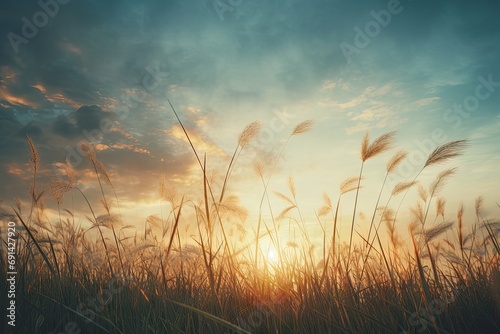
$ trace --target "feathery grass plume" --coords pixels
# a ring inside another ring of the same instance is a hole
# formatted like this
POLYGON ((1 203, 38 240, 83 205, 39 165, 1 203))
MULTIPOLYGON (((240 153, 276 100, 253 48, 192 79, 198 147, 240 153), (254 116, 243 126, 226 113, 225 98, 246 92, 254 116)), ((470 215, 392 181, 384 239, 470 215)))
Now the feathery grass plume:
POLYGON ((435 180, 432 182, 429 188, 429 191, 431 198, 440 191, 449 177, 456 173, 457 169, 458 168, 452 168, 443 171, 439 173, 435 180))
POLYGON ((432 152, 431 152, 426 161, 423 168, 432 165, 442 163, 450 159, 458 156, 462 154, 463 150, 468 146, 468 140, 458 140, 456 141, 449 142, 439 146, 432 152))
POLYGON ((107 212, 109 213, 111 211, 111 207, 107 200, 105 198, 101 198, 100 200, 101 204, 106 211, 107 212))
POLYGON ((447 222, 449 223, 444 223, 425 230, 423 232, 425 243, 428 243, 440 235, 445 232, 453 226, 454 222, 447 222))
POLYGON ((89 221, 90 220, 94 227, 101 226, 108 228, 110 228, 119 222, 119 216, 114 214, 109 214, 107 213, 96 217, 95 220, 88 217, 89 221))
POLYGON ((422 225, 424 224, 424 219, 425 215, 424 214, 424 210, 420 202, 417 202, 417 203, 416 207, 412 208, 410 208, 410 210, 414 215, 417 221, 422 225))
POLYGON ((426 190, 425 189, 422 184, 419 184, 418 187, 418 193, 419 197, 423 202, 427 202, 428 195, 426 190))
POLYGON ((332 208, 332 202, 329 196, 325 193, 323 193, 323 196, 322 196, 325 203, 327 207, 332 208))
POLYGON ((112 185, 108 170, 106 168, 101 161, 96 159, 96 167, 98 172, 104 179, 107 184, 111 186, 112 185))
MULTIPOLYGON (((372 242, 370 242, 371 233, 373 229, 377 210, 388 176, 392 173, 407 156, 407 152, 402 149, 398 151, 390 158, 386 164, 386 173, 380 189, 370 223, 369 231, 366 239, 367 241, 367 246, 371 246, 367 250, 360 277, 360 282, 364 273, 366 262, 367 261, 372 248, 372 242)), ((369 148, 367 136, 365 136, 366 140, 363 140, 362 146, 367 152, 369 148)), ((380 244, 380 239, 378 233, 379 227, 382 222, 381 220, 375 230, 377 240, 380 244)), ((386 207, 388 206, 389 202, 393 195, 391 195, 388 200, 386 207)), ((382 208, 383 212, 385 212, 385 208, 382 208)))
POLYGON ((238 143, 234 151, 228 166, 226 172, 222 187, 221 192, 219 199, 219 203, 223 201, 224 196, 228 182, 234 168, 234 165, 236 161, 244 147, 245 147, 257 136, 260 131, 262 127, 261 122, 255 121, 246 126, 240 134, 238 138, 238 143))
POLYGON ((37 173, 39 169, 40 163, 40 157, 38 152, 31 138, 27 134, 26 138, 29 146, 30 152, 30 156, 31 164, 33 172, 32 181, 29 192, 31 197, 32 204, 30 208, 30 211, 28 220, 28 224, 30 224, 34 209, 36 209, 38 214, 40 214, 39 208, 39 202, 43 193, 43 191, 40 193, 37 192, 37 173))
POLYGON ((383 212, 382 220, 383 220, 385 224, 392 244, 394 249, 395 249, 402 245, 402 241, 399 236, 398 236, 396 231, 395 224, 392 224, 392 223, 394 219, 394 214, 395 214, 394 210, 389 208, 385 208, 383 212))
POLYGON ((259 206, 259 212, 261 212, 263 203, 265 198, 267 194, 267 190, 271 179, 273 175, 278 163, 281 158, 286 147, 292 136, 302 134, 307 132, 311 130, 314 123, 314 120, 306 120, 296 125, 295 127, 286 140, 274 162, 273 166, 270 170, 267 180, 264 184, 264 189, 261 198, 259 206))
POLYGON ((387 222, 391 222, 395 219, 394 218, 395 213, 393 209, 389 208, 383 208, 382 219, 383 221, 387 222))
POLYGON ((322 196, 324 204, 319 210, 318 212, 318 216, 321 217, 325 215, 332 210, 333 206, 332 207, 332 202, 329 196, 325 193, 323 193, 323 196, 322 196))
POLYGON ((259 121, 255 121, 249 124, 248 124, 240 134, 238 138, 238 145, 242 147, 242 148, 248 145, 259 133, 261 131, 262 125, 259 121))
POLYGON ((436 217, 440 216, 441 215, 444 220, 444 216, 446 200, 444 198, 440 197, 436 199, 436 217))
POLYGON ((243 207, 240 205, 239 198, 235 195, 231 195, 226 197, 223 201, 223 202, 218 204, 218 208, 221 215, 223 214, 227 214, 238 218, 242 221, 245 221, 248 215, 248 211, 243 207))
POLYGON ((342 195, 357 189, 357 185, 359 181, 363 179, 356 176, 352 176, 354 177, 350 177, 341 182, 339 188, 341 196, 342 195))
POLYGON ((40 157, 38 152, 31 138, 32 137, 26 136, 30 151, 30 159, 33 167, 35 171, 39 169, 40 161, 40 157))
MULTIPOLYGON (((450 159, 455 157, 461 155, 468 144, 468 140, 459 140, 455 141, 449 142, 437 147, 434 151, 430 153, 426 161, 423 166, 414 178, 415 181, 423 170, 427 167, 436 164, 443 163, 450 159)), ((438 177, 431 185, 431 189, 433 188, 438 190, 441 182, 438 177)), ((398 209, 396 212, 396 217, 407 193, 406 191, 399 204, 398 209)), ((424 203, 425 201, 426 203, 427 195, 423 196, 424 192, 420 190, 420 195, 422 199, 425 197, 424 203)), ((433 197, 434 193, 431 191, 430 197, 433 197)), ((429 206, 426 211, 428 212, 429 206)), ((441 175, 445 177, 447 175, 441 175)))
POLYGON ((73 187, 75 184, 76 186, 76 173, 69 159, 66 159, 65 165, 65 169, 66 175, 68 179, 68 183, 73 187))
POLYGON ((264 174, 265 168, 264 164, 260 162, 255 162, 253 166, 256 173, 258 175, 259 175, 262 179, 264 174))
POLYGON ((93 146, 86 142, 84 142, 80 144, 80 147, 82 152, 89 161, 94 164, 96 160, 96 154, 94 149, 93 146))
POLYGON ((363 162, 371 158, 388 150, 392 147, 395 135, 398 132, 394 131, 383 134, 376 139, 370 145, 369 140, 369 131, 367 131, 362 141, 361 150, 361 159, 363 162))
POLYGON ((73 187, 69 182, 65 180, 55 179, 51 184, 49 189, 50 193, 59 205, 60 204, 62 203, 64 194, 72 189, 73 187))
POLYGON ((310 131, 312 128, 314 124, 314 120, 306 120, 296 125, 291 134, 292 136, 302 134, 310 131))
MULTIPOLYGON (((362 177, 363 172, 364 164, 367 160, 374 157, 379 154, 383 153, 392 147, 396 131, 386 133, 380 136, 376 139, 370 145, 369 140, 369 131, 366 132, 361 144, 361 152, 360 157, 362 161, 360 168, 358 182, 356 188, 356 192, 353 211, 350 231, 350 235, 348 252, 346 268, 346 272, 349 272, 349 267, 351 256, 352 243, 353 237, 354 227, 356 216, 356 211, 358 202, 358 198, 360 187, 360 181, 362 177)), ((370 232, 373 225, 373 218, 370 227, 370 232)), ((386 176, 387 179, 387 173, 386 176)), ((385 185, 385 179, 384 182, 385 185)), ((380 194, 379 197, 380 200, 380 194)))
POLYGON ((177 188, 174 186, 170 186, 166 189, 166 193, 164 199, 171 204, 172 208, 177 206, 177 200, 179 196, 177 188))
POLYGON ((161 218, 156 215, 149 215, 146 220, 146 223, 153 227, 159 228, 161 226, 162 222, 161 218))
POLYGON ((292 177, 290 176, 289 175, 287 182, 288 187, 294 199, 295 197, 296 199, 296 190, 294 182, 292 177))
POLYGON ((404 191, 408 189, 419 182, 420 181, 402 181, 397 184, 393 189, 391 193, 393 197, 404 191))
POLYGON ((386 165, 386 171, 388 174, 394 172, 392 171, 396 170, 400 163, 407 157, 408 153, 404 149, 400 149, 402 150, 397 151, 388 161, 386 165))
POLYGON ((290 205, 281 211, 275 219, 276 221, 280 221, 284 219, 289 212, 295 208, 296 208, 296 205, 290 205))
POLYGON ((280 192, 274 191, 275 195, 287 202, 291 204, 291 205, 295 205, 295 202, 287 196, 280 192))
POLYGON ((462 219, 464 211, 464 207, 463 203, 461 203, 457 213, 458 232, 459 244, 461 251, 463 252, 464 241, 463 234, 463 224, 462 219))
POLYGON ((476 216, 480 217, 482 209, 484 200, 483 196, 478 196, 475 200, 475 210, 476 216))

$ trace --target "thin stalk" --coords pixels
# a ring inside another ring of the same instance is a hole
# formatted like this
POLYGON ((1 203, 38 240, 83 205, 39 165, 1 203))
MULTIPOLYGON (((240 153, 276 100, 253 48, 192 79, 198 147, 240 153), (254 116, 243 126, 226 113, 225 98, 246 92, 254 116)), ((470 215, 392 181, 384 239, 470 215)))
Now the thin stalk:
POLYGON ((350 239, 349 243, 348 256, 346 269, 346 273, 348 276, 349 272, 349 267, 351 255, 352 244, 354 225, 355 221, 357 204, 358 200, 358 196, 359 192, 361 179, 364 165, 364 161, 362 161, 356 191, 354 207, 350 233, 350 239))

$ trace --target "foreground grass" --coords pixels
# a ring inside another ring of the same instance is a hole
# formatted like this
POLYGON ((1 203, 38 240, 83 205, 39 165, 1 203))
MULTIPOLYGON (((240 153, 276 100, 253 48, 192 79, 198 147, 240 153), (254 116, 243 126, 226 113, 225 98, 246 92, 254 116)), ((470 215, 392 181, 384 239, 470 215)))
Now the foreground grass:
MULTIPOLYGON (((448 224, 444 218, 443 199, 435 197, 454 169, 444 170, 426 190, 420 189, 420 198, 413 211, 415 220, 410 226, 411 244, 403 246, 394 228, 398 213, 388 206, 392 198, 407 192, 416 185, 418 175, 411 181, 404 181, 396 186, 385 206, 380 207, 377 199, 368 235, 362 235, 355 230, 356 208, 364 164, 370 159, 392 147, 393 133, 383 135, 370 143, 368 135, 362 141, 360 175, 342 182, 336 206, 326 195, 318 216, 333 227, 333 235, 324 232, 323 256, 319 261, 311 255, 311 245, 307 236, 303 245, 280 244, 277 222, 295 212, 297 224, 306 231, 296 198, 293 180, 289 180, 290 195, 277 194, 291 205, 277 216, 266 221, 260 216, 253 239, 242 246, 236 246, 226 234, 224 221, 245 214, 233 197, 225 193, 237 157, 259 131, 259 123, 252 123, 241 134, 218 195, 214 195, 214 185, 206 175, 206 159, 200 157, 192 146, 199 163, 202 177, 202 200, 196 204, 166 191, 164 183, 160 181, 160 197, 171 205, 169 218, 148 216, 144 230, 131 234, 119 215, 112 210, 104 189, 115 191, 108 174, 90 146, 83 147, 102 193, 102 208, 89 202, 76 181, 76 174, 68 162, 64 178, 55 182, 50 190, 58 205, 59 219, 53 224, 44 214, 43 193, 37 189, 36 182, 40 159, 33 143, 29 140, 33 177, 30 210, 22 210, 20 203, 1 214, 3 221, 15 221, 17 234, 16 333, 363 333, 500 333, 500 279, 499 222, 482 217, 480 198, 476 203, 476 222, 462 222, 463 208, 458 212, 456 221, 448 224), (343 193, 357 191, 349 240, 339 240, 337 228, 338 211, 343 193), (92 224, 91 229, 83 229, 71 210, 62 210, 64 192, 83 198, 88 205, 88 219, 92 224), (183 211, 189 205, 194 209, 198 232, 194 246, 182 243, 179 228, 183 211), (277 251, 277 260, 269 261, 258 244, 263 237, 269 238, 277 251), (429 223, 431 202, 437 209, 436 218, 442 215, 442 223, 429 223), (382 223, 386 227, 390 243, 384 247, 379 237, 382 223), (355 231, 360 236, 357 244, 352 241, 355 231), (464 225, 475 227, 466 232, 464 225)), ((422 169, 453 158, 461 153, 467 142, 459 141, 443 145, 432 152, 422 169)), ((261 166, 256 169, 263 182, 263 204, 268 196, 267 188, 280 154, 266 177, 261 166)), ((399 150, 387 164, 388 176, 407 155, 399 150)), ((313 123, 305 121, 293 129, 281 152, 292 137, 307 132, 313 123)), ((0 268, 5 277, 8 271, 5 238, 2 238, 0 268)), ((3 296, 8 290, 5 279, 0 285, 3 296)), ((2 298, 2 310, 7 308, 7 298, 2 298)), ((4 332, 13 329, 5 325, 4 332)), ((2 226, 2 237, 7 230, 2 226)))

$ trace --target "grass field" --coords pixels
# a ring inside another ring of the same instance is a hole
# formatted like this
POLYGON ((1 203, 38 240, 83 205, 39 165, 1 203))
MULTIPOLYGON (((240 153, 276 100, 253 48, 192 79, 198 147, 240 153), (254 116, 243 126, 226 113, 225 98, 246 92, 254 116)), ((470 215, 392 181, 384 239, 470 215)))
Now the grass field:
MULTIPOLYGON (((159 180, 159 200, 168 205, 169 215, 144 217, 146 223, 137 224, 120 215, 118 198, 106 167, 100 162, 92 146, 84 144, 82 148, 95 176, 95 182, 102 195, 100 203, 92 203, 80 187, 77 173, 68 162, 63 176, 46 188, 36 182, 41 162, 35 144, 28 137, 33 178, 25 187, 30 190, 31 206, 25 207, 17 200, 11 208, 3 202, 2 217, 2 241, 0 266, 4 277, 8 277, 8 234, 15 238, 16 269, 16 333, 28 333, 496 333, 500 332, 500 221, 483 217, 481 197, 475 201, 475 221, 463 221, 464 208, 452 213, 444 213, 445 200, 437 195, 445 183, 453 181, 454 168, 443 169, 430 184, 419 183, 419 174, 396 185, 388 199, 372 198, 375 209, 368 217, 370 224, 367 234, 356 231, 358 195, 362 192, 363 168, 366 162, 394 149, 395 133, 387 133, 373 140, 367 134, 361 141, 359 174, 340 183, 337 198, 324 197, 317 215, 324 232, 320 258, 311 255, 312 246, 296 198, 296 191, 292 178, 288 181, 289 194, 277 193, 289 206, 272 217, 260 216, 242 242, 236 243, 227 231, 231 219, 245 214, 235 198, 227 189, 238 158, 260 130, 260 124, 256 122, 246 127, 242 132, 221 184, 215 184, 207 174, 206 157, 199 155, 193 146, 202 179, 199 202, 168 191, 163 180, 159 180), (280 221, 291 218, 307 240, 303 244, 283 243, 278 232, 280 221), (346 193, 355 194, 349 232, 340 235, 338 231, 338 212, 346 193), (408 223, 398 221, 402 209, 412 207, 413 220, 409 226, 410 241, 403 244, 395 226, 408 223), (185 210, 192 210, 197 233, 188 245, 184 240, 181 227, 187 224, 185 210), (76 215, 71 204, 75 197, 86 202, 87 210, 83 217, 76 215), (58 217, 47 217, 45 201, 49 196, 56 200, 58 217), (408 203, 404 198, 409 191, 419 194, 417 203, 408 203), (266 239, 273 252, 265 251, 259 242, 266 239), (93 224, 90 228, 82 228, 83 221, 93 224)), ((467 141, 459 140, 439 146, 428 157, 421 170, 449 162, 467 149, 467 141)), ((266 167, 257 164, 255 168, 263 183, 261 214, 269 204, 273 189, 267 189, 282 153, 266 167)), ((408 155, 403 150, 396 151, 386 166, 386 179, 408 155)), ((289 138, 307 133, 314 123, 306 120, 294 127, 289 138)), ((3 296, 8 294, 10 283, 2 279, 0 287, 3 296)), ((7 298, 2 298, 2 311, 9 307, 7 298)), ((3 319, 4 331, 13 330, 3 319)))

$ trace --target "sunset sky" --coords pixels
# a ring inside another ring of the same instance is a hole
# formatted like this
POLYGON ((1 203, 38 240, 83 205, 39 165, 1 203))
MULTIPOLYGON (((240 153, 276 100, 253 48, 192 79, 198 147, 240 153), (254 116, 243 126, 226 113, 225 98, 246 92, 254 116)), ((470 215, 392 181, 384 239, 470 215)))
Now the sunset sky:
MULTIPOLYGON (((366 162, 360 198, 360 212, 371 215, 385 172, 385 163, 398 148, 405 148, 410 156, 390 179, 382 203, 397 182, 414 177, 433 148, 450 140, 470 139, 465 155, 445 164, 426 169, 420 179, 425 188, 442 169, 458 166, 458 171, 439 195, 446 197, 446 219, 455 219, 457 207, 462 200, 468 214, 473 214, 475 197, 484 195, 484 217, 498 217, 500 157, 500 27, 498 20, 500 5, 497 1, 433 1, 261 0, 89 1, 65 0, 19 1, 7 0, 0 5, 0 168, 2 208, 7 210, 17 196, 27 204, 31 174, 26 134, 32 138, 41 156, 40 189, 44 189, 67 158, 78 172, 79 185, 100 210, 97 183, 86 160, 77 152, 80 142, 94 143, 98 157, 108 169, 127 224, 143 223, 148 215, 159 214, 158 184, 164 172, 168 187, 175 187, 179 195, 198 202, 202 194, 201 171, 166 99, 175 107, 201 157, 206 153, 208 170, 217 172, 216 180, 220 184, 242 129, 254 120, 262 122, 262 132, 239 156, 227 193, 237 195, 249 214, 244 224, 249 231, 255 228, 262 185, 254 169, 254 162, 264 162, 267 174, 296 123, 309 119, 316 121, 311 132, 291 137, 271 179, 269 190, 287 193, 287 176, 294 178, 301 210, 307 223, 316 224, 315 212, 321 207, 323 191, 337 202, 339 182, 360 172, 360 140, 369 128, 371 140, 388 131, 399 131, 394 149, 366 162)), ((271 204, 276 215, 287 204, 270 192, 271 204)), ((405 216, 416 199, 416 189, 411 190, 403 205, 405 216)), ((352 212, 353 194, 347 195, 342 214, 347 216, 352 212)), ((47 196, 46 205, 53 211, 56 203, 47 196)), ((80 201, 81 218, 88 214, 80 201)), ((68 197, 62 206, 71 207, 68 197)), ((406 232, 407 218, 401 229, 406 232)))

